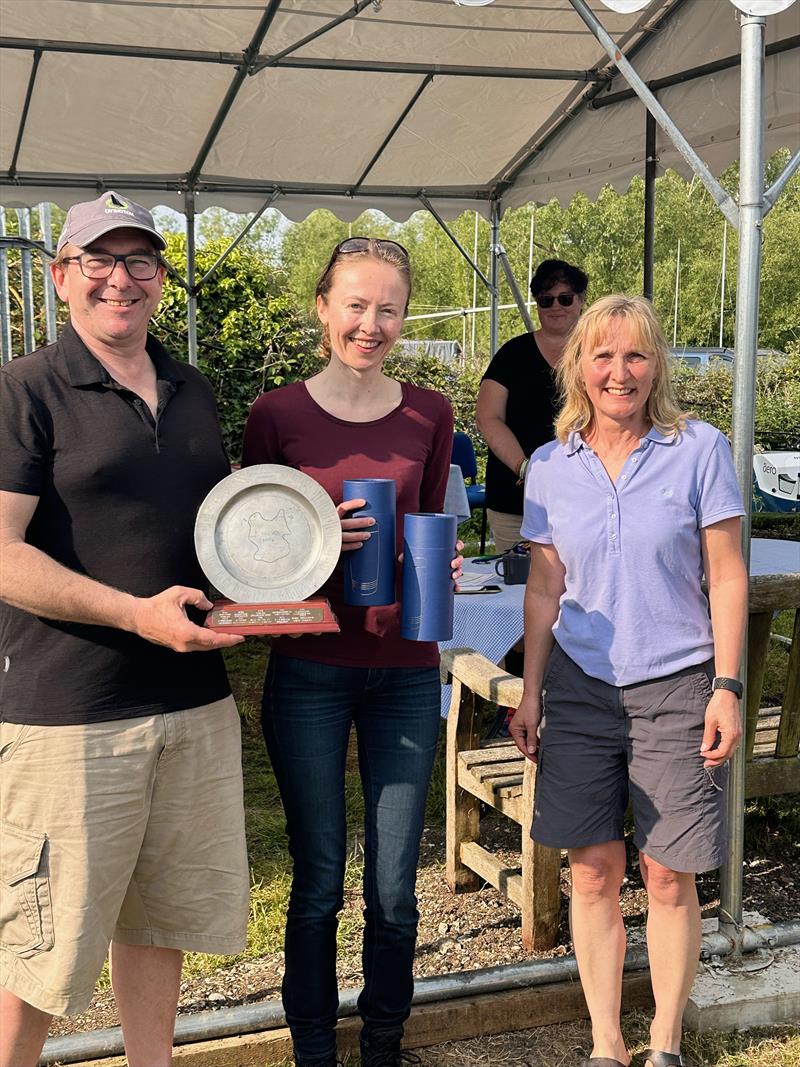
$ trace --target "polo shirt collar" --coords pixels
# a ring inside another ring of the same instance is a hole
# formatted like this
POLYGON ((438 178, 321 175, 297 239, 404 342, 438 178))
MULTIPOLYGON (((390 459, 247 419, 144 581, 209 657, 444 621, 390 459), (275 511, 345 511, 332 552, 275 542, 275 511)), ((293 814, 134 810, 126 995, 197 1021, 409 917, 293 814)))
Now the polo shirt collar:
MULTIPOLYGON (((69 383, 76 388, 98 384, 106 385, 112 380, 104 366, 89 350, 69 321, 62 330, 59 342, 69 383)), ((156 369, 157 378, 175 382, 183 382, 185 378, 179 363, 170 356, 164 347, 157 339, 148 333, 146 341, 146 349, 156 369)))
POLYGON ((674 444, 678 435, 674 433, 668 434, 664 434, 654 427, 653 426, 643 439, 657 444, 670 445, 674 444))
MULTIPOLYGON (((666 435, 661 432, 655 427, 651 427, 647 434, 642 438, 642 442, 652 442, 658 444, 670 445, 674 443, 677 435, 673 434, 666 435)), ((587 447, 581 436, 580 431, 575 430, 570 432, 564 446, 567 455, 571 456, 578 452, 583 448, 587 447)))
POLYGON ((564 446, 568 457, 578 452, 585 447, 585 443, 583 440, 579 431, 575 430, 570 432, 564 446))

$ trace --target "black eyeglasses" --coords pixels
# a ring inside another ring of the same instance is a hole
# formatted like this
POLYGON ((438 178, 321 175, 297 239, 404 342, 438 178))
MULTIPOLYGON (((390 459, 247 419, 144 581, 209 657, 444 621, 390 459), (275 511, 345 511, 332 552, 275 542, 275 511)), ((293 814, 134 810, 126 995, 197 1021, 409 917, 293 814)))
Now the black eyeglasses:
POLYGON ((120 255, 87 252, 74 256, 63 257, 61 262, 66 263, 73 261, 77 262, 84 277, 94 280, 102 280, 111 276, 118 262, 123 263, 127 272, 132 279, 141 281, 152 280, 156 275, 161 264, 161 259, 157 254, 135 253, 120 255))
POLYGON ((551 308, 556 300, 563 307, 570 307, 573 303, 576 294, 572 293, 563 293, 556 295, 546 293, 537 295, 534 298, 538 307, 546 309, 551 308))

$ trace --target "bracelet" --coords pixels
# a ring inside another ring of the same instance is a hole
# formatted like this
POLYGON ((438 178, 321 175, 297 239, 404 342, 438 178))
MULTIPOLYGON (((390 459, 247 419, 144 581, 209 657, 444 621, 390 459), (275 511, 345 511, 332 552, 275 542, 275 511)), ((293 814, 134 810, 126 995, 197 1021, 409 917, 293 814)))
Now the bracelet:
POLYGON ((525 457, 521 463, 519 467, 518 472, 517 485, 524 485, 525 476, 528 466, 529 462, 529 458, 525 457))

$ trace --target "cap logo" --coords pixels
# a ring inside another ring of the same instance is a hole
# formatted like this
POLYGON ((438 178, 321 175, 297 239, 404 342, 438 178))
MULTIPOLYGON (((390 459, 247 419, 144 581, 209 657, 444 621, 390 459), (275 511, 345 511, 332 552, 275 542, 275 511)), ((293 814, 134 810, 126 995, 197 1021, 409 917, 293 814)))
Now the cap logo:
POLYGON ((118 208, 126 211, 129 207, 128 203, 113 194, 111 194, 105 202, 106 207, 111 209, 118 208))

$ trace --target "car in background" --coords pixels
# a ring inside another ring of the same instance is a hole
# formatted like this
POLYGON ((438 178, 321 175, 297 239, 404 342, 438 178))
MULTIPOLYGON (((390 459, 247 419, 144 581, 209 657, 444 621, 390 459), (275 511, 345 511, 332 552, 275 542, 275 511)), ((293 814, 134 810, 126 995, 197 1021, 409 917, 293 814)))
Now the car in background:
POLYGON ((734 360, 734 351, 728 348, 716 347, 700 347, 678 346, 670 349, 672 356, 679 362, 703 373, 716 364, 726 366, 731 370, 734 360))
MULTIPOLYGON (((725 347, 703 347, 677 346, 670 349, 671 354, 678 362, 695 369, 702 373, 708 370, 711 366, 718 365, 725 366, 732 370, 735 357, 735 350, 725 347)), ((785 353, 779 350, 770 348, 758 348, 757 353, 758 360, 765 359, 785 360, 788 358, 785 353)))

